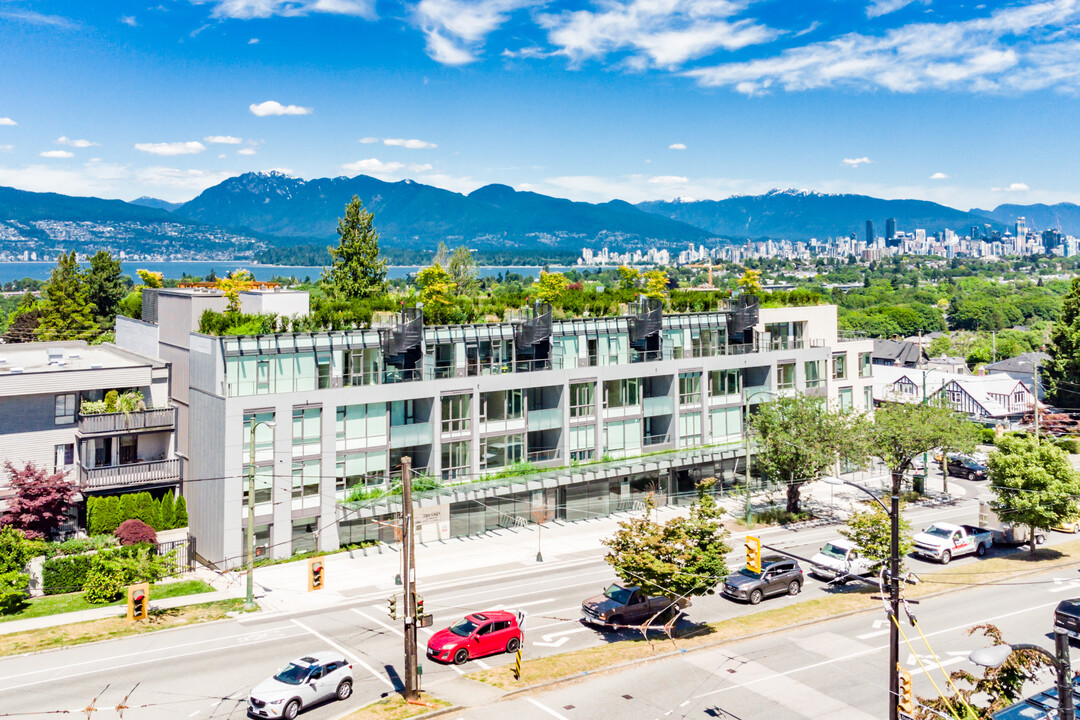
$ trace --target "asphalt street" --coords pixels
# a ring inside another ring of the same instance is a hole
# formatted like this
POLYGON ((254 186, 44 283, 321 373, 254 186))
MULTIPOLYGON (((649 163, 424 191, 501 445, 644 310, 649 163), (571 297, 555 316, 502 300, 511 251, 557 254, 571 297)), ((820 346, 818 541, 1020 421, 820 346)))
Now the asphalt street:
MULTIPOLYGON (((303 713, 314 720, 336 718, 345 709, 357 707, 394 689, 402 666, 401 623, 387 617, 387 590, 361 588, 344 605, 294 616, 250 622, 228 621, 14 658, 0 659, 0 708, 24 718, 51 717, 54 713, 77 711, 93 704, 95 719, 118 717, 117 706, 126 704, 122 717, 136 720, 147 718, 240 718, 246 715, 246 692, 290 659, 320 649, 338 649, 354 664, 355 696, 344 703, 332 702, 303 713)), ((725 660, 715 651, 688 655, 686 673, 621 683, 635 690, 618 694, 620 702, 634 708, 630 717, 661 717, 660 708, 686 699, 688 682, 697 695, 716 691, 721 695, 725 704, 742 711, 740 717, 766 717, 753 707, 762 707, 757 694, 771 686, 756 679, 752 688, 730 683, 735 668, 747 678, 751 667, 763 678, 770 673, 797 673, 799 683, 825 685, 816 689, 823 697, 830 695, 829 681, 855 701, 854 707, 876 707, 885 677, 874 648, 881 647, 887 631, 879 627, 880 619, 863 616, 826 631, 821 624, 795 642, 788 636, 765 639, 721 652, 748 660, 725 660), (620 698, 622 694, 650 698, 649 705, 620 698)), ((580 602, 616 579, 595 547, 577 555, 562 554, 556 563, 493 564, 491 574, 461 573, 436 577, 419 587, 435 625, 420 637, 423 642, 431 633, 467 613, 500 607, 527 612, 524 653, 536 656, 593 646, 619 638, 580 624, 580 602)), ((981 590, 977 616, 999 614, 998 605, 1014 610, 1029 603, 1042 607, 1046 617, 1057 597, 1070 588, 1080 595, 1080 585, 1022 586, 1023 596, 981 590)), ((774 528, 759 533, 765 543, 800 555, 811 556, 825 542, 838 536, 835 525, 797 530, 774 528)), ((913 509, 907 513, 915 529, 935 521, 975 522, 978 507, 973 492, 955 505, 913 509)), ((509 663, 511 658, 500 654, 458 667, 423 660, 422 686, 438 694, 439 686, 477 668, 509 663)), ((760 610, 729 601, 719 595, 696 599, 687 613, 691 621, 713 621, 760 610)), ((954 599, 921 608, 930 628, 969 626, 975 611, 954 599)), ((580 699, 542 701, 559 712, 558 717, 607 717, 601 706, 580 699), (589 713, 559 710, 569 705, 593 708, 589 713)), ((827 591, 823 584, 808 576, 802 596, 767 599, 761 608, 783 606, 827 591)), ((521 718, 551 717, 553 714, 522 700, 521 718)), ((1031 615, 1029 626, 1001 625, 1029 637, 1034 627, 1048 624, 1031 615)), ((743 564, 742 540, 733 540, 732 568, 743 564)), ((495 717, 485 709, 470 711, 466 717, 495 717)), ((722 698, 695 704, 702 713, 722 698)), ((463 551, 483 552, 483 538, 463 551)), ((954 566, 977 563, 974 557, 954 560, 954 566)), ((911 559, 913 569, 934 567, 911 559)), ((592 682, 602 684, 617 681, 606 677, 592 682)))

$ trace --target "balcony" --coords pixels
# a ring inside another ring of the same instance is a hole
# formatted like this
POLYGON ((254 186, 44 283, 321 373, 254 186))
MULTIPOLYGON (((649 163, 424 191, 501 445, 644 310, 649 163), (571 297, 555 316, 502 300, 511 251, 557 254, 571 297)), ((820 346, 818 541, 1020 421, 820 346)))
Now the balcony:
POLYGON ((145 461, 121 465, 92 468, 79 467, 79 482, 82 490, 98 490, 147 485, 171 484, 180 482, 180 460, 176 458, 167 460, 145 461))
POLYGON ((528 428, 530 432, 555 429, 561 428, 563 424, 563 412, 561 408, 554 408, 535 410, 529 410, 527 414, 528 420, 528 428))
POLYGON ((433 435, 431 422, 392 426, 390 430, 390 447, 396 449, 431 444, 433 435))
POLYGON ((175 408, 169 407, 122 413, 109 413, 85 415, 79 415, 77 429, 80 434, 85 435, 111 434, 138 431, 172 431, 175 427, 175 408))
POLYGON ((643 403, 644 417, 652 417, 662 415, 669 415, 673 413, 673 399, 669 396, 660 396, 656 397, 645 397, 643 403))

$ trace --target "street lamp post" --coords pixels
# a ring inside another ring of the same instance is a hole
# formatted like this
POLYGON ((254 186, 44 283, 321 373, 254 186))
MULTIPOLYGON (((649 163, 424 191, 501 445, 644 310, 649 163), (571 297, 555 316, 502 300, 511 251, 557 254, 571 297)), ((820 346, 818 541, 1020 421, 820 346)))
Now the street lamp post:
POLYGON ((889 720, 898 720, 899 716, 898 702, 900 697, 899 678, 897 670, 899 663, 899 631, 898 622, 900 598, 899 587, 900 574, 899 529, 900 512, 899 495, 899 487, 894 478, 891 496, 891 507, 887 507, 877 495, 861 485, 835 477, 825 477, 821 480, 830 485, 849 485, 870 496, 890 518, 889 609, 890 635, 889 684, 890 695, 889 720))
POLYGON ((1019 650, 1028 650, 1036 652, 1047 658, 1055 668, 1058 697, 1058 720, 1075 720, 1075 712, 1071 684, 1071 666, 1069 654, 1069 636, 1064 629, 1055 626, 1055 653, 1051 653, 1040 646, 1031 644, 1008 644, 978 649, 970 653, 969 660, 973 663, 982 667, 997 668, 1004 664, 1013 652, 1019 650))
POLYGON ((242 609, 249 612, 256 610, 253 593, 254 585, 253 577, 254 573, 254 560, 255 544, 254 540, 255 510, 255 494, 256 430, 261 424, 271 428, 276 427, 276 421, 256 421, 253 415, 249 433, 249 455, 247 513, 246 543, 247 551, 246 576, 246 598, 242 609))
POLYGON ((742 389, 743 398, 744 418, 743 428, 745 451, 745 482, 746 486, 745 497, 745 521, 747 525, 751 525, 751 459, 749 435, 750 402, 756 396, 764 394, 778 396, 778 392, 765 389, 759 389, 747 395, 744 383, 742 389))

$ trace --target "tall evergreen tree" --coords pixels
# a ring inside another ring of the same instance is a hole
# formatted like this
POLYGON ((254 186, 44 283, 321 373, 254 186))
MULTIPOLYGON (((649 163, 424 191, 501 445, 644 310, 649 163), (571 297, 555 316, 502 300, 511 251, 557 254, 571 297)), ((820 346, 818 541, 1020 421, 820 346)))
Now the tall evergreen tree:
POLYGON ((175 515, 174 494, 170 491, 163 496, 160 503, 159 520, 161 525, 160 530, 167 530, 175 527, 175 515))
POLYGON ((321 282, 325 292, 333 298, 349 300, 376 297, 386 293, 386 260, 379 257, 379 234, 374 230, 372 213, 365 211, 358 196, 354 196, 346 209, 345 218, 340 218, 338 228, 339 246, 328 248, 332 263, 324 270, 321 282))
POLYGON ((1047 393, 1052 402, 1058 406, 1070 408, 1080 407, 1080 278, 1073 278, 1070 289, 1063 301, 1060 314, 1051 331, 1049 351, 1050 359, 1044 363, 1042 367, 1047 385, 1047 393))
POLYGON ((174 528, 182 528, 188 526, 189 521, 185 498, 183 496, 179 496, 176 500, 174 507, 174 528))
POLYGON ((95 318, 95 307, 90 299, 86 279, 78 264, 75 251, 68 254, 61 253, 43 291, 42 312, 36 332, 39 340, 48 341, 76 339, 91 340, 101 333, 95 318))
POLYGON ((121 262, 107 251, 101 250, 90 257, 90 267, 86 273, 86 282, 89 300, 93 303, 96 309, 96 319, 102 330, 107 332, 113 328, 119 304, 126 294, 127 289, 122 270, 121 262))

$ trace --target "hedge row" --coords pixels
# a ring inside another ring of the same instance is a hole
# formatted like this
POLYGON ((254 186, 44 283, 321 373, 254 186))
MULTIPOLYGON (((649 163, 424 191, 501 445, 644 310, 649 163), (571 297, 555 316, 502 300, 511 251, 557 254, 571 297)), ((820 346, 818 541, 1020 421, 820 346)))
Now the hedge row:
POLYGON ((160 499, 156 499, 147 492, 141 492, 116 496, 97 497, 92 495, 87 502, 87 526, 90 535, 111 534, 125 521, 131 519, 141 520, 156 531, 160 531, 184 527, 188 525, 188 515, 184 498, 174 496, 171 492, 167 493, 160 499))
POLYGON ((69 593, 82 590, 90 571, 93 555, 84 555, 56 557, 45 561, 42 566, 42 587, 44 594, 49 595, 69 593))

